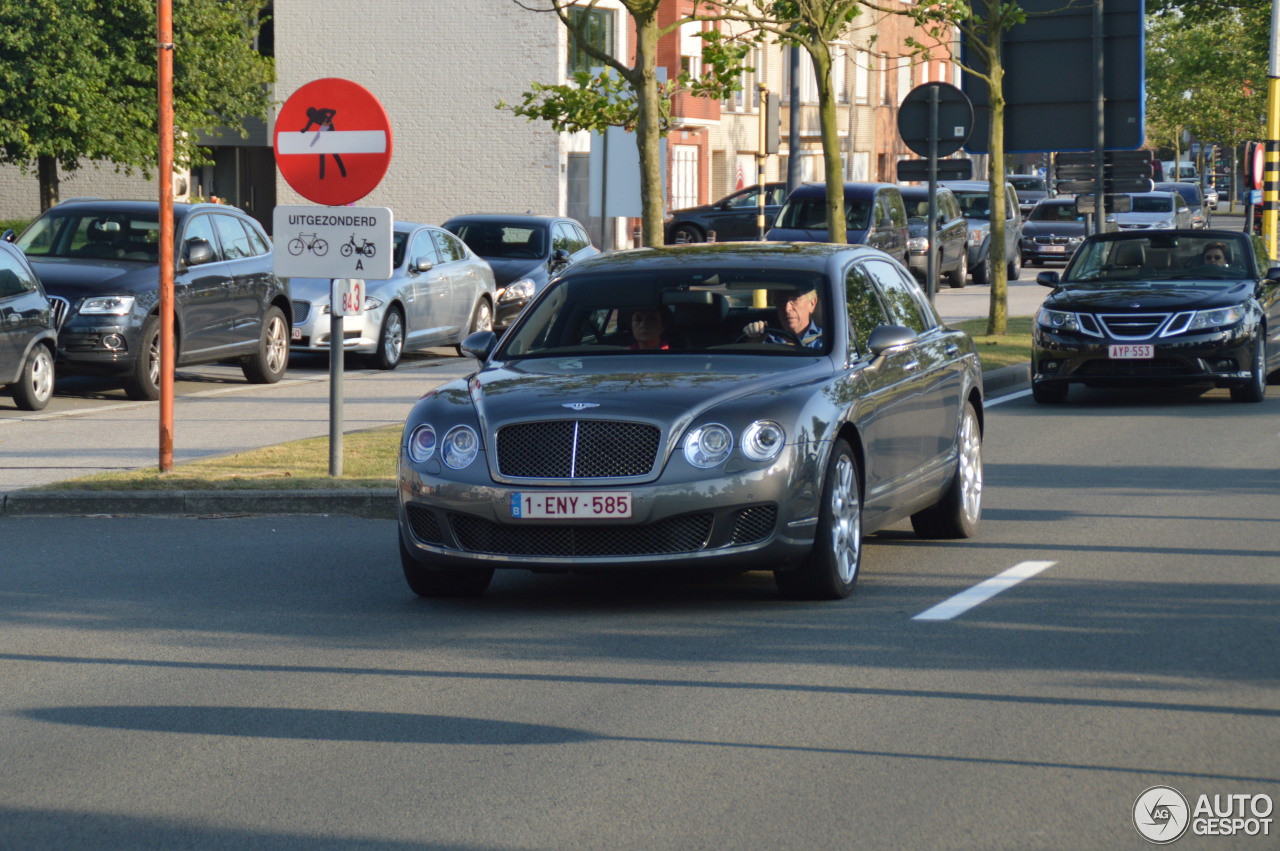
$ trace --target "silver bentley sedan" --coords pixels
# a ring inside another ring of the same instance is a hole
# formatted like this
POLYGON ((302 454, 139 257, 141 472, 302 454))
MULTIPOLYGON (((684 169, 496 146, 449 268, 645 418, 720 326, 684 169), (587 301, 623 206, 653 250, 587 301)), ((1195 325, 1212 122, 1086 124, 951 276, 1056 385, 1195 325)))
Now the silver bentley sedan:
POLYGON ((430 392, 412 408, 404 428, 399 465, 399 537, 403 571, 411 590, 422 596, 473 596, 487 589, 496 568, 602 571, 648 567, 770 570, 785 597, 834 600, 851 594, 861 568, 863 536, 909 517, 918 536, 944 538, 973 536, 979 527, 982 486, 982 382, 975 346, 965 333, 943 326, 909 271, 894 258, 869 247, 813 243, 691 244, 616 252, 582 260, 550 283, 500 339, 485 330, 467 337, 461 348, 480 363, 476 373, 430 392))

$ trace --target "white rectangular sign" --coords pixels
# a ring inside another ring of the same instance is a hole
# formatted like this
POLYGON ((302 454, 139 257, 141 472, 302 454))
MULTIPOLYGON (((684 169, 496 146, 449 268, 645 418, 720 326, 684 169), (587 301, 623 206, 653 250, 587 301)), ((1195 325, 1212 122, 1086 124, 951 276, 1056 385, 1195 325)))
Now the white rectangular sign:
POLYGON ((384 281, 392 277, 393 238, 392 233, 393 214, 387 207, 276 206, 273 217, 273 252, 275 273, 283 277, 347 278, 384 281))

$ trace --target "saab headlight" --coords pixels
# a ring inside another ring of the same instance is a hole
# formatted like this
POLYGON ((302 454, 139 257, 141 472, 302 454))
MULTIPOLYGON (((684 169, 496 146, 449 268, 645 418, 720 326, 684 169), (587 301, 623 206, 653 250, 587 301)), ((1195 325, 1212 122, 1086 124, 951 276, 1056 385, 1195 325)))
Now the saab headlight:
POLYGON ((521 279, 510 284, 503 290, 499 297, 499 302, 505 302, 531 298, 534 294, 536 287, 532 280, 527 279, 521 279))
POLYGON ((1235 305, 1230 307, 1208 310, 1197 311, 1192 317, 1187 330, 1202 330, 1234 325, 1245 319, 1246 312, 1243 305, 1235 305))
POLYGON ((477 456, 480 444, 477 433, 470 426, 460 425, 454 427, 447 432, 441 446, 442 459, 447 466, 454 469, 462 469, 468 466, 477 456))
POLYGON ((425 462, 433 456, 437 447, 437 437, 435 429, 430 425, 424 424, 416 427, 411 433, 407 445, 407 452, 411 460, 417 463, 425 462))
POLYGON ((691 465, 701 468, 711 468, 721 463, 728 458, 733 446, 733 438, 731 433, 725 426, 713 423, 698 427, 688 434, 684 443, 684 452, 686 459, 691 465))
POLYGON ((116 295, 114 296, 102 296, 86 298, 79 308, 79 314, 98 315, 126 315, 130 313, 136 300, 133 296, 116 295))
POLYGON ((1077 314, 1071 312, 1059 311, 1041 307, 1037 319, 1041 326, 1052 330, 1081 331, 1079 319, 1077 314))
POLYGON ((785 434, 782 428, 776 423, 769 421, 756 421, 747 427, 743 433, 741 446, 743 454, 751 460, 759 462, 771 461, 779 455, 785 443, 785 434))

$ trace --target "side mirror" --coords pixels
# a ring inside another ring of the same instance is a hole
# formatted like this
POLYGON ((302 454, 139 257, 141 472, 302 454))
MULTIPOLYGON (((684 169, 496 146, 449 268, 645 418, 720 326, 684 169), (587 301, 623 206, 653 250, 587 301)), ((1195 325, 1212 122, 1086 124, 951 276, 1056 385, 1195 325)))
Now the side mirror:
POLYGON ((496 346, 498 336, 492 331, 477 331, 465 337, 459 346, 462 352, 482 363, 485 362, 496 346))
POLYGON ((1270 280, 1280 281, 1280 267, 1270 267, 1266 274, 1266 278, 1270 280))
POLYGON ((1036 282, 1041 285, 1052 288, 1057 288, 1060 282, 1060 277, 1058 271, 1045 271, 1039 273, 1036 278, 1036 282))
POLYGON ((551 270, 555 271, 565 267, 570 264, 571 260, 569 252, 564 249, 556 249, 553 253, 550 263, 551 270))
POLYGON ((904 326, 892 325, 881 325, 873 330, 868 340, 868 349, 874 356, 878 357, 890 349, 897 348, 909 345, 917 338, 913 330, 904 326))
POLYGON ((6 242, 15 242, 16 238, 16 232, 11 228, 4 230, 3 235, 0 235, 0 239, 6 242))
POLYGON ((215 255, 212 247, 207 240, 199 237, 194 237, 184 241, 183 252, 183 261, 189 267, 206 264, 215 260, 215 255))
POLYGON ((424 257, 418 257, 410 265, 410 271, 417 272, 426 272, 433 268, 433 263, 424 257))

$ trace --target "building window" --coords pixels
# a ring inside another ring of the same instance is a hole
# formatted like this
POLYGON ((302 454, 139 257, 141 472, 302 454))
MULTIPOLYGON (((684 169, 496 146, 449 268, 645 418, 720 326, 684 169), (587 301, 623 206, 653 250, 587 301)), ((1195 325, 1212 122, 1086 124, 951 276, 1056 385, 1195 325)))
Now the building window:
POLYGON ((910 58, 905 56, 898 59, 897 101, 899 106, 909 93, 911 88, 911 62, 910 58))
POLYGON ((846 87, 846 72, 848 57, 846 50, 842 47, 831 47, 831 79, 834 98, 838 104, 848 104, 848 91, 846 87))
MULTIPOLYGON (((576 28, 582 26, 586 43, 604 53, 614 55, 614 10, 594 8, 572 7, 568 11, 570 20, 576 28)), ((589 71, 594 67, 600 67, 603 63, 589 55, 580 45, 574 31, 570 30, 567 68, 570 75, 580 71, 589 71)))
POLYGON ((854 91, 856 103, 866 104, 869 99, 869 77, 870 53, 860 50, 855 54, 855 86, 854 91))
POLYGON ((882 54, 877 57, 877 71, 879 90, 879 99, 880 103, 887 106, 891 103, 890 99, 888 82, 889 76, 889 63, 887 55, 882 54))
POLYGON ((699 150, 697 146, 681 145, 672 145, 672 168, 671 209, 681 209, 694 206, 698 203, 698 170, 699 150))
POLYGON ((681 64, 682 70, 688 73, 690 77, 696 79, 702 76, 702 50, 705 42, 699 37, 702 26, 701 22, 687 22, 681 26, 680 35, 681 57, 681 64))

